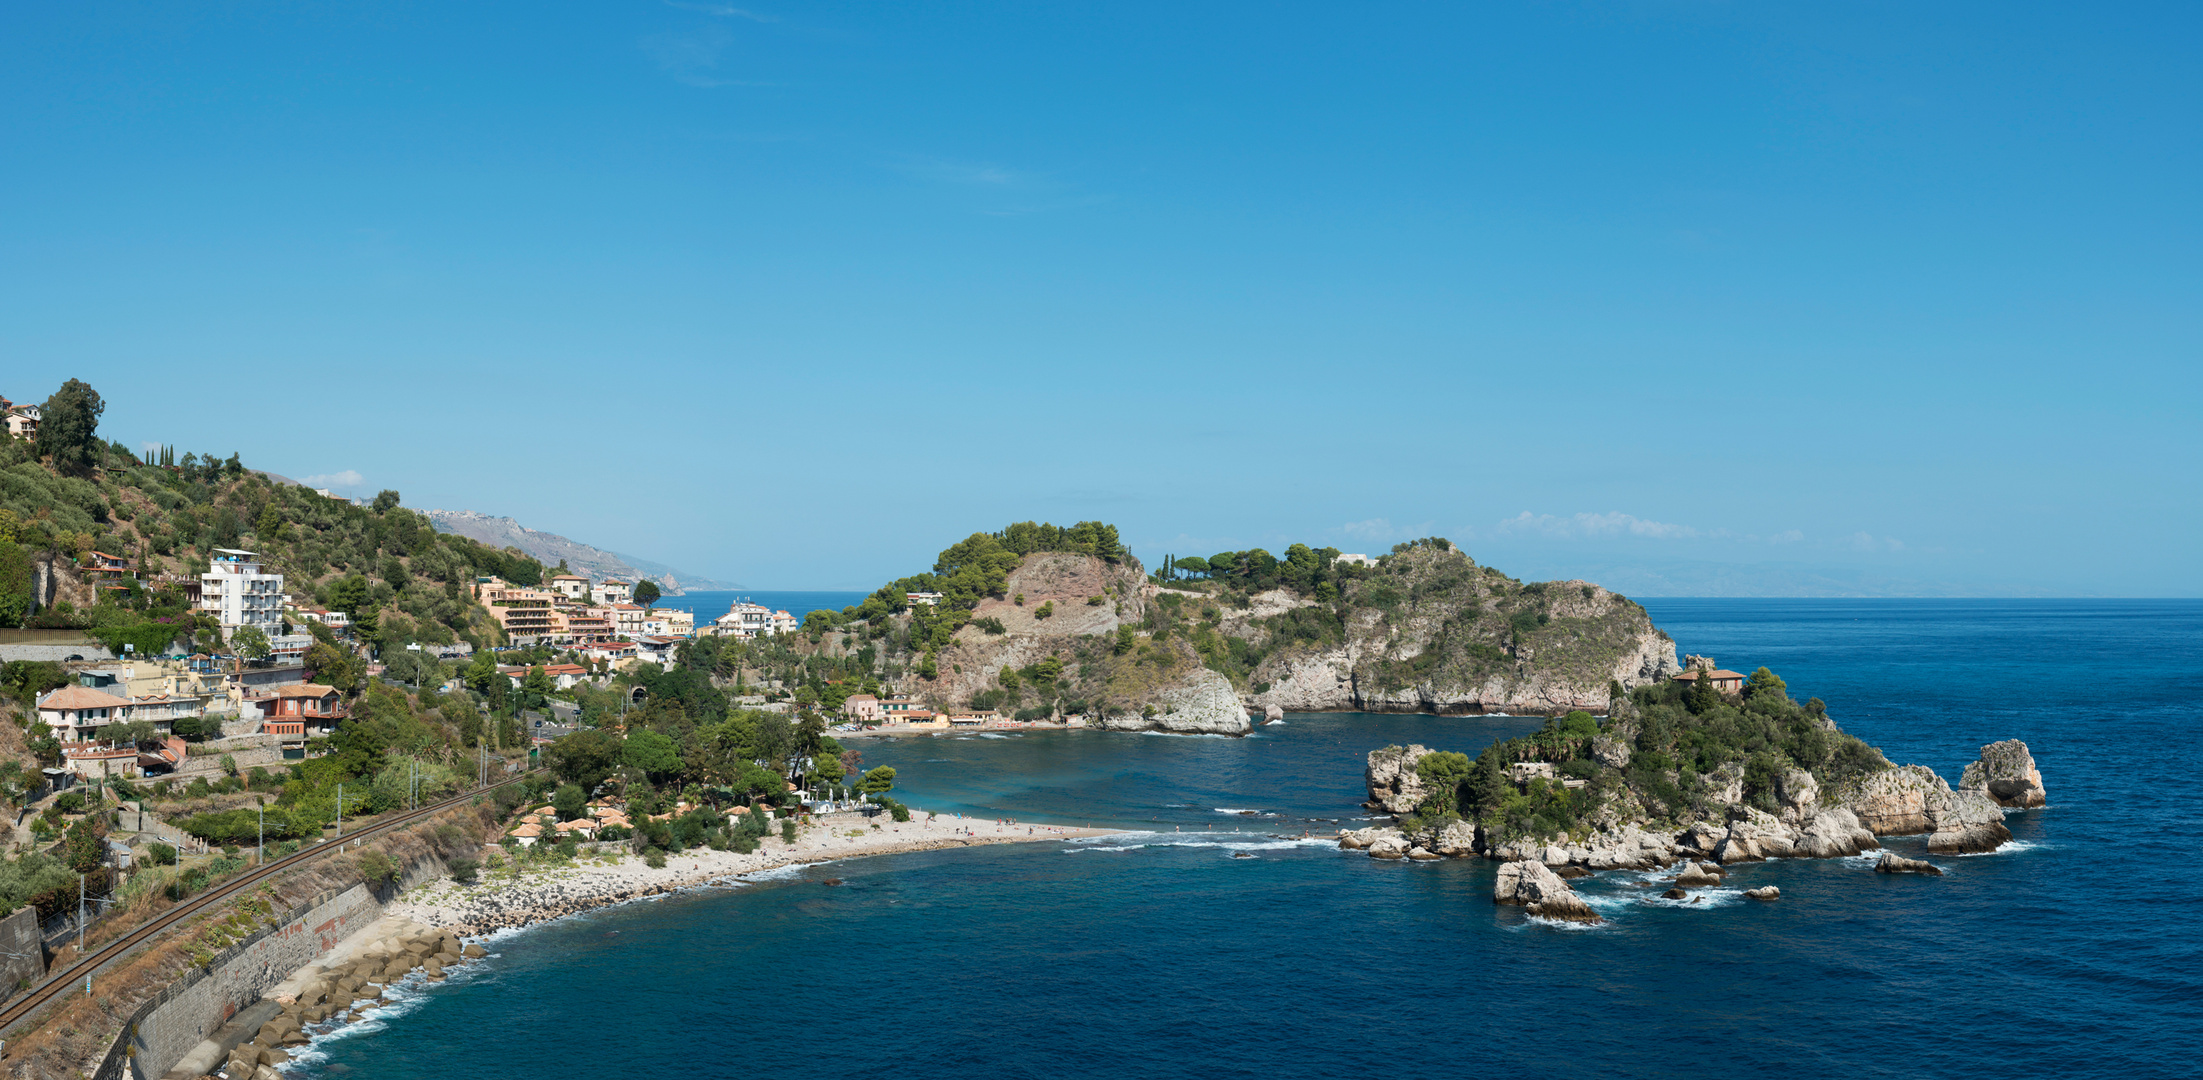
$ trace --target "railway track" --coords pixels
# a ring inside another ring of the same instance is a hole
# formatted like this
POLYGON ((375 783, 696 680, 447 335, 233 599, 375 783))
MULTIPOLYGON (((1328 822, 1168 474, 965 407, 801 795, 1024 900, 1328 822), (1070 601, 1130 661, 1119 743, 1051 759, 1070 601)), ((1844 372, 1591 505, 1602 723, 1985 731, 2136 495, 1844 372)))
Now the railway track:
POLYGON ((64 971, 49 974, 48 980, 0 1010, 0 1036, 13 1035, 12 1028, 67 992, 95 971, 197 914, 220 906, 272 877, 325 856, 334 855, 350 845, 403 829, 503 786, 523 781, 539 769, 485 787, 475 788, 363 828, 337 841, 314 845, 291 855, 268 863, 188 899, 110 943, 82 957, 64 971))

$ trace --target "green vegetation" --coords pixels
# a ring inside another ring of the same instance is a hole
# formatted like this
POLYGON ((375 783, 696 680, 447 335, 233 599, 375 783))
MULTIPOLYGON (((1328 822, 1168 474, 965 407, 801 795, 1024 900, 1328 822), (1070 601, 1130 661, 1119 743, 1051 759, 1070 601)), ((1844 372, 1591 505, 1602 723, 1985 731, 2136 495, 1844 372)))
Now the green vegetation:
POLYGON ((103 404, 93 389, 72 379, 48 401, 37 444, 0 437, 0 624, 89 631, 112 648, 131 643, 144 653, 168 652, 172 642, 216 648, 211 621, 192 613, 179 590, 155 580, 164 572, 189 577, 205 569, 215 546, 257 551, 267 569, 284 574, 290 591, 352 616, 362 637, 387 649, 411 643, 495 645, 501 634, 488 612, 473 601, 466 588, 476 576, 494 574, 527 586, 541 583, 543 566, 515 549, 495 550, 465 538, 435 533, 425 518, 401 507, 398 492, 384 491, 367 508, 322 496, 304 487, 274 484, 231 456, 185 454, 179 464, 166 448, 149 461, 95 434, 103 404), (135 562, 143 585, 105 591, 92 608, 29 612, 30 568, 39 557, 86 560, 94 550, 135 562))
POLYGON ((1800 704, 1790 699, 1782 679, 1763 667, 1752 673, 1741 696, 1728 696, 1671 682, 1639 688, 1623 699, 1604 726, 1581 710, 1547 721, 1538 733, 1488 746, 1475 760, 1450 752, 1427 753, 1416 765, 1428 795, 1402 825, 1412 832, 1467 818, 1500 840, 1580 834, 1601 814, 1657 823, 1675 823, 1714 812, 1712 790, 1740 778, 1745 803, 1763 811, 1777 810, 1776 788, 1785 772, 1802 769, 1827 791, 1890 766, 1880 752, 1835 728, 1818 698, 1800 704), (1519 785, 1508 779, 1509 766, 1530 761, 1552 764, 1558 778, 1534 777, 1519 785), (1607 740, 1610 760, 1627 751, 1627 766, 1612 768, 1594 758, 1594 742, 1607 740))

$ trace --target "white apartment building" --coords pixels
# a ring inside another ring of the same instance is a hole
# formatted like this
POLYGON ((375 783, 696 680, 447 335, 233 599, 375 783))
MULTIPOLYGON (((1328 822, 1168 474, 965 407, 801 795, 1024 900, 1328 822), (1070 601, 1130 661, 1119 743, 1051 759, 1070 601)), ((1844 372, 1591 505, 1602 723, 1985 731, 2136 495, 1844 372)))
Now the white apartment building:
POLYGON ((717 634, 745 638, 754 638, 774 633, 772 626, 772 611, 764 606, 744 601, 735 601, 728 613, 715 620, 717 634))
POLYGON ((243 626, 251 626, 272 637, 279 634, 284 600, 282 575, 263 573, 255 552, 216 548, 209 570, 201 575, 199 609, 215 616, 222 626, 226 635, 243 626))
POLYGON ((918 591, 906 593, 906 599, 911 604, 920 604, 928 606, 937 606, 945 595, 939 592, 918 591))
POLYGON ((559 574, 552 577, 548 584, 551 590, 572 601, 580 601, 590 593, 589 579, 585 576, 570 574, 559 574))
POLYGON ((594 598, 597 603, 607 605, 633 604, 633 584, 615 579, 608 579, 596 585, 594 598))

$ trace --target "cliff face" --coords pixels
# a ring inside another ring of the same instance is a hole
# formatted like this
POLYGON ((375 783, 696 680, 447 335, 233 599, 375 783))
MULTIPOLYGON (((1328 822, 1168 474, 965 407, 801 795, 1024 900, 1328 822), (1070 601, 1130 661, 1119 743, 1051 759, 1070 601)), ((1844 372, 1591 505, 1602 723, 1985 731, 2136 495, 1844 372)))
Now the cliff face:
POLYGON ((1477 565, 1462 552, 1417 548, 1386 557, 1372 576, 1350 582, 1339 600, 1330 604, 1278 590, 1251 597, 1249 607, 1224 614, 1224 631, 1262 645, 1276 643, 1250 677, 1250 704, 1296 711, 1368 711, 1543 714, 1606 710, 1613 683, 1627 690, 1671 676, 1679 670, 1674 644, 1636 603, 1593 584, 1575 581, 1521 584, 1477 565), (1327 607, 1342 629, 1330 641, 1285 641, 1280 626, 1298 609, 1327 607))
POLYGON ((1086 702, 1098 726, 1113 730, 1151 730, 1195 734, 1245 734, 1252 729, 1245 709, 1228 678, 1204 667, 1199 656, 1181 641, 1138 640, 1120 650, 1118 630, 1142 625, 1152 591, 1137 560, 1128 557, 1116 565, 1083 553, 1031 553, 1008 575, 1001 599, 983 598, 972 611, 972 619, 938 655, 936 680, 923 691, 928 697, 957 705, 1004 683, 1003 672, 1056 660, 1062 670, 1053 687, 1021 689, 1021 704, 1059 706, 1068 701, 1086 702), (1000 623, 1004 631, 996 635, 978 624, 990 619, 1000 623))

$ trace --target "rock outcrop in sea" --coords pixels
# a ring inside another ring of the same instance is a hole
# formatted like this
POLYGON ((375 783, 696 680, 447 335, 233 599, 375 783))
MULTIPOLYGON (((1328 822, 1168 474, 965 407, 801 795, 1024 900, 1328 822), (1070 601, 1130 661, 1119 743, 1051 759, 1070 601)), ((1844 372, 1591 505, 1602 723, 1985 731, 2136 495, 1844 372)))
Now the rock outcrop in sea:
POLYGON ((1495 903, 1521 905, 1534 915, 1561 920, 1591 923, 1603 921, 1561 877, 1541 862, 1517 861, 1501 866, 1495 880, 1493 898, 1495 903))
POLYGON ((1925 834, 1930 853, 1963 854, 1991 851, 2012 838, 1990 786, 2001 781, 2009 799, 2040 805, 2043 784, 2024 743, 2014 740, 1984 746, 1982 760, 1967 768, 1966 776, 1981 785, 1954 790, 1933 771, 1921 766, 1887 766, 1825 794, 1812 774, 1792 768, 1771 785, 1772 810, 1747 802, 1740 777, 1716 772, 1699 779, 1710 799, 1681 820, 1657 820, 1619 787, 1593 815, 1590 829, 1569 836, 1507 835, 1485 825, 1448 815, 1435 822, 1416 819, 1433 795, 1417 766, 1430 751, 1419 745, 1387 747, 1368 753, 1365 772, 1370 808, 1400 816, 1407 826, 1380 826, 1338 833, 1341 848, 1366 849, 1375 857, 1403 857, 1417 849, 1448 857, 1474 856, 1554 868, 1576 867, 1591 871, 1658 868, 1685 861, 1713 867, 1778 858, 1836 858, 1880 848, 1877 836, 1925 834))
POLYGON ((2026 744, 2017 740, 2007 740, 1982 746, 1979 758, 1965 768, 1959 787, 1961 791, 1981 791, 2003 808, 2039 808, 2047 803, 2041 775, 2026 744))

